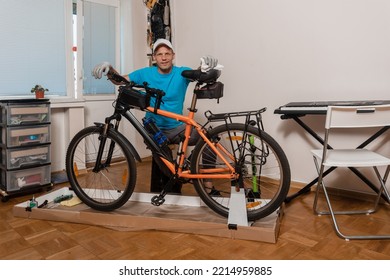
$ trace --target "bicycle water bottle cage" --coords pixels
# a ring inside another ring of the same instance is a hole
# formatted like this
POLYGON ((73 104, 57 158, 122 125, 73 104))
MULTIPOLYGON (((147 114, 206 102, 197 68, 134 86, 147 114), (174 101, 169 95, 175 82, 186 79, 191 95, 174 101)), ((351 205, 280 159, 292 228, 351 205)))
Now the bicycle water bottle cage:
POLYGON ((134 108, 142 110, 144 110, 149 106, 150 102, 150 96, 144 92, 139 90, 134 89, 132 84, 128 85, 119 87, 119 94, 117 99, 117 103, 118 103, 126 108, 134 108))

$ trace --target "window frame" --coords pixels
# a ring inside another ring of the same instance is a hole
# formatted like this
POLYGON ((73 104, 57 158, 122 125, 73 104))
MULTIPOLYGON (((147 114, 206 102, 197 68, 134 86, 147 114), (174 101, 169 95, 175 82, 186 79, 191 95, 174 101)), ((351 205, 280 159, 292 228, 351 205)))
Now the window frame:
MULTIPOLYGON (((77 62, 76 73, 76 84, 77 90, 74 91, 74 99, 79 100, 88 100, 92 101, 107 100, 112 100, 116 93, 87 94, 84 94, 83 81, 85 77, 85 73, 90 73, 91 69, 83 69, 83 57, 84 47, 83 49, 84 22, 83 17, 77 17, 77 57, 76 64, 77 62)), ((110 6, 115 8, 115 64, 118 70, 120 67, 120 56, 121 52, 120 43, 120 0, 77 0, 77 15, 84 15, 83 6, 83 2, 88 2, 110 6)))
MULTIPOLYGON (((64 20, 63 25, 64 29, 60 31, 64 38, 64 54, 63 52, 65 64, 64 62, 65 71, 64 69, 65 76, 63 80, 65 82, 63 95, 50 91, 44 95, 45 97, 50 99, 55 98, 65 98, 69 96, 73 91, 73 71, 72 50, 71 48, 72 44, 71 35, 72 33, 70 28, 68 28, 72 23, 71 14, 72 0, 62 0, 64 20)), ((5 93, 0 94, 1 99, 28 98, 32 98, 32 93, 29 92, 34 85, 32 83, 29 87, 23 90, 15 95, 13 93, 8 95, 5 93)), ((7 71, 11 71, 15 73, 15 75, 30 75, 22 70, 16 69, 12 67, 8 67, 7 71)), ((12 28, 18 28, 11 25, 6 27, 12 32, 12 28)), ((15 54, 15 59, 19 59, 15 53, 10 53, 11 57, 15 54)), ((37 83, 42 83, 43 86, 46 86, 43 81, 37 81, 37 83)), ((24 42, 20 44, 25 44, 24 42)), ((32 42, 28 42, 31 44, 32 42)))

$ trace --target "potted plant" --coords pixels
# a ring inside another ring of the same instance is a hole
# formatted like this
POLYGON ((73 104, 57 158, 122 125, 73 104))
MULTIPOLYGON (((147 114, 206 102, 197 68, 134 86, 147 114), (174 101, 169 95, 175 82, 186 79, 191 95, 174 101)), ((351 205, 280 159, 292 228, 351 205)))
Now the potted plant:
POLYGON ((44 86, 39 85, 35 85, 31 90, 31 93, 35 93, 35 95, 37 99, 44 98, 44 93, 45 91, 49 91, 48 89, 43 87, 44 86))

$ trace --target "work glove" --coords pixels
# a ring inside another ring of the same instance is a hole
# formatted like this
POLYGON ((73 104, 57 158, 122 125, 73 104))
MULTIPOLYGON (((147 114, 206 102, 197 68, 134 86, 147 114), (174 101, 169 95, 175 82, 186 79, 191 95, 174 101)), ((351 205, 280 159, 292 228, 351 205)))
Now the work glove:
POLYGON ((207 72, 212 69, 215 69, 220 70, 224 67, 222 65, 218 64, 218 59, 215 58, 211 56, 204 56, 200 58, 201 62, 200 68, 202 72, 207 72))
POLYGON ((94 67, 92 71, 92 76, 96 78, 97 79, 101 79, 103 75, 107 75, 107 74, 112 67, 109 62, 102 62, 94 67))

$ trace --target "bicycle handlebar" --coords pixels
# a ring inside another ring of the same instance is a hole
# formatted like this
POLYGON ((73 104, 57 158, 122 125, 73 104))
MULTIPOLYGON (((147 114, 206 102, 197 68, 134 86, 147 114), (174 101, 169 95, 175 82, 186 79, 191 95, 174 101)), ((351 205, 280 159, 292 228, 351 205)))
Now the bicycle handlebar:
POLYGON ((111 68, 110 69, 107 74, 108 81, 109 79, 113 84, 118 85, 128 85, 130 82, 124 77, 119 74, 115 69, 111 68))
POLYGON ((141 86, 141 84, 137 84, 133 82, 128 82, 128 84, 119 87, 119 94, 117 100, 117 105, 119 105, 121 109, 125 108, 131 108, 131 107, 140 109, 145 110, 149 105, 150 99, 151 97, 155 98, 154 111, 156 114, 162 102, 162 97, 165 96, 165 92, 159 89, 148 87, 148 85, 145 81, 141 86))
POLYGON ((217 81, 221 74, 221 70, 212 69, 207 72, 203 72, 199 69, 195 69, 197 70, 185 70, 182 72, 182 76, 192 81, 196 81, 200 83, 212 83, 217 81))
POLYGON ((160 98, 164 96, 165 96, 166 93, 162 90, 154 88, 151 88, 147 86, 147 83, 143 83, 145 84, 145 89, 148 94, 153 97, 160 98))
POLYGON ((147 95, 156 99, 154 107, 154 113, 157 113, 157 109, 159 109, 162 102, 163 104, 162 97, 165 96, 166 93, 162 90, 148 87, 148 86, 147 82, 144 82, 143 85, 138 85, 134 83, 130 83, 133 84, 133 87, 141 88, 145 89, 147 95))
MULTIPOLYGON (((162 103, 164 103, 162 99, 166 94, 163 90, 149 87, 147 81, 142 84, 138 84, 132 81, 129 81, 122 77, 121 76, 124 85, 120 86, 119 91, 120 95, 118 97, 119 103, 125 107, 129 105, 132 107, 144 110, 149 106, 149 102, 151 97, 155 98, 154 111, 157 115, 157 111, 162 103), (142 94, 138 89, 145 90, 142 94)), ((196 70, 186 70, 182 72, 182 77, 198 82, 198 86, 206 82, 207 86, 202 88, 198 89, 199 92, 194 91, 198 98, 209 98, 209 99, 222 97, 223 89, 223 83, 216 84, 216 81, 219 77, 222 71, 213 69, 207 72, 202 72, 198 69, 196 70), (214 88, 209 88, 208 85, 213 85, 215 84, 218 86, 214 88)), ((111 79, 120 79, 113 73, 111 79)))

